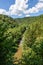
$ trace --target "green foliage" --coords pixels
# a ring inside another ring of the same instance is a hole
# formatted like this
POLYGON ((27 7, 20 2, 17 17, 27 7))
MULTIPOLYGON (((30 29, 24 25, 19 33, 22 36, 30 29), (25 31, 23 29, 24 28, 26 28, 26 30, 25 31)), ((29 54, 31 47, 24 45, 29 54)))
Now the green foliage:
POLYGON ((22 63, 22 65, 42 65, 42 59, 39 55, 35 55, 37 54, 31 49, 33 48, 28 48, 28 50, 25 50, 23 54, 22 63))
POLYGON ((37 22, 30 24, 29 27, 24 34, 23 47, 23 54, 22 61, 22 65, 43 65, 43 22, 37 22))
POLYGON ((3 15, 0 19, 1 19, 0 22, 0 65, 11 65, 12 63, 13 58, 12 60, 13 53, 14 55, 15 53, 16 52, 20 41, 22 37, 23 32, 24 34, 25 28, 24 26, 19 27, 21 26, 17 26, 19 25, 12 19, 12 20, 9 18, 5 16, 3 18, 3 15))
POLYGON ((10 17, 4 15, 0 15, 0 65, 13 65, 13 61, 15 61, 15 59, 13 59, 13 55, 15 54, 18 49, 19 44, 22 39, 23 49, 23 54, 21 60, 18 61, 18 65, 43 65, 43 15, 35 17, 24 18, 20 19, 15 19, 15 20, 10 17))

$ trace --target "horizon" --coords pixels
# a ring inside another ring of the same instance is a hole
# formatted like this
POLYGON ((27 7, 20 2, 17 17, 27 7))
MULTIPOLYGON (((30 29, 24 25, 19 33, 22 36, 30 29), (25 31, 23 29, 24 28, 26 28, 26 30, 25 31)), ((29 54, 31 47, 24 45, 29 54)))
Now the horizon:
POLYGON ((22 18, 27 17, 38 16, 42 14, 43 14, 43 0, 21 0, 23 1, 17 0, 5 0, 7 1, 3 0, 0 0, 0 14, 7 15, 13 18, 22 18))

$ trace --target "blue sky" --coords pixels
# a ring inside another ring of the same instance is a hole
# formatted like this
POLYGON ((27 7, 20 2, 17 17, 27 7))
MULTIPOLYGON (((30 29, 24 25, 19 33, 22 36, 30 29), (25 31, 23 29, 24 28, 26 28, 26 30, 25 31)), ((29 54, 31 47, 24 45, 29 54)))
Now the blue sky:
POLYGON ((2 14, 10 16, 14 18, 26 17, 33 16, 37 16, 43 14, 43 0, 0 0, 0 14, 2 14))
POLYGON ((14 5, 15 0, 0 0, 0 8, 4 9, 9 10, 9 8, 13 3, 14 5))

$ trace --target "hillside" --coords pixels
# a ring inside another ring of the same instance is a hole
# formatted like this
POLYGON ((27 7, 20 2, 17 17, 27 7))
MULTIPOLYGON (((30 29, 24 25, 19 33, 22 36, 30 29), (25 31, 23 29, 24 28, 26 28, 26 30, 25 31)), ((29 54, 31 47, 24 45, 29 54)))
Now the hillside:
POLYGON ((18 65, 43 65, 43 61, 42 63, 43 59, 43 15, 38 16, 34 17, 21 18, 19 19, 20 18, 16 19, 12 19, 12 18, 5 15, 0 15, 0 65, 15 65, 13 64, 18 65), (15 64, 16 60, 18 62, 19 63, 15 64), (20 58, 19 59, 19 60, 16 59, 20 58))

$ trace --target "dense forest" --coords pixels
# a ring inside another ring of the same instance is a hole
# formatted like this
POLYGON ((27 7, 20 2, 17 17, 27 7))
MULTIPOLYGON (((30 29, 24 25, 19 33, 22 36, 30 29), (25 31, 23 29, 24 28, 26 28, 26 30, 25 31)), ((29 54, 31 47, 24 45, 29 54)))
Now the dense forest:
POLYGON ((0 65, 43 65, 43 15, 32 17, 20 18, 14 19, 8 16, 4 15, 0 15, 0 65), (21 44, 22 48, 22 55, 20 59, 18 61, 16 57, 15 59, 14 56, 17 51, 20 44, 21 44))

